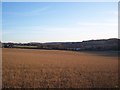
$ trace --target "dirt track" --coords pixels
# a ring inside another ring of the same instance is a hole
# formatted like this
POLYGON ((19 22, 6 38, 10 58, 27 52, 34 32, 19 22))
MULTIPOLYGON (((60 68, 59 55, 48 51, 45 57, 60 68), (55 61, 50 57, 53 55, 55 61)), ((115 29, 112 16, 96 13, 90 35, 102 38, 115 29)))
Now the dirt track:
POLYGON ((23 87, 27 88, 31 87, 36 88, 48 88, 46 87, 53 88, 62 88, 67 87, 65 88, 71 87, 76 88, 105 87, 117 87, 118 85, 118 58, 116 57, 111 57, 99 56, 92 54, 80 52, 63 51, 51 50, 43 50, 15 49, 3 49, 3 66, 3 87, 23 87))

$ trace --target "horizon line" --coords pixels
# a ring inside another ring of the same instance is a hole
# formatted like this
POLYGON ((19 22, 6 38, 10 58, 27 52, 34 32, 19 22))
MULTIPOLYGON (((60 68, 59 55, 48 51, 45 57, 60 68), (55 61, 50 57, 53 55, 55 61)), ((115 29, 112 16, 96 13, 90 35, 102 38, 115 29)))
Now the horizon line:
POLYGON ((34 41, 24 42, 20 42, 8 41, 0 41, 2 43, 59 43, 72 42, 81 42, 85 41, 98 40, 103 40, 116 39, 120 40, 119 36, 118 38, 113 38, 101 39, 92 39, 79 41, 52 41, 44 42, 34 41))

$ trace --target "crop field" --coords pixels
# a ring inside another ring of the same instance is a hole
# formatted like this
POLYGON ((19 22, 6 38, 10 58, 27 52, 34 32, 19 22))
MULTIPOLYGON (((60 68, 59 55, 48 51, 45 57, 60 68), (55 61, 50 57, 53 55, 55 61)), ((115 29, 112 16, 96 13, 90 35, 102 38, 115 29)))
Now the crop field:
POLYGON ((101 88, 103 87, 110 88, 118 87, 118 57, 116 56, 108 57, 110 56, 101 56, 89 53, 81 52, 64 51, 54 50, 42 50, 24 49, 3 49, 2 56, 2 71, 2 82, 3 80, 2 87, 5 88, 96 88, 94 87, 101 88))

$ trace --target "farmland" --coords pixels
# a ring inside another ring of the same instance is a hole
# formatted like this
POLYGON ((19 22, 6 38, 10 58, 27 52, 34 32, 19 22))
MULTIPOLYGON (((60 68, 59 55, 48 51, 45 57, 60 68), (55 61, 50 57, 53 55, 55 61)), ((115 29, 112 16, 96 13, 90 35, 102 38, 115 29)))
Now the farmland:
POLYGON ((11 49, 9 48, 5 49, 4 47, 2 54, 2 59, 3 57, 2 63, 3 69, 2 67, 3 73, 3 88, 32 88, 81 88, 85 88, 104 87, 110 87, 108 88, 114 87, 118 87, 118 57, 116 56, 108 57, 110 56, 101 56, 94 54, 82 52, 65 51, 53 50, 43 50, 23 49, 11 49))

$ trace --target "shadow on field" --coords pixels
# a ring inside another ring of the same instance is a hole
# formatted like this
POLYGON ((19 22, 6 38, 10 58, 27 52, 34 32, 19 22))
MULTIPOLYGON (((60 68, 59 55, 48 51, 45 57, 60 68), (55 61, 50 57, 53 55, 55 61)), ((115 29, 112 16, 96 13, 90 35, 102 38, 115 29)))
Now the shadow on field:
POLYGON ((85 53, 96 55, 101 56, 114 57, 120 57, 120 51, 82 51, 85 53))

